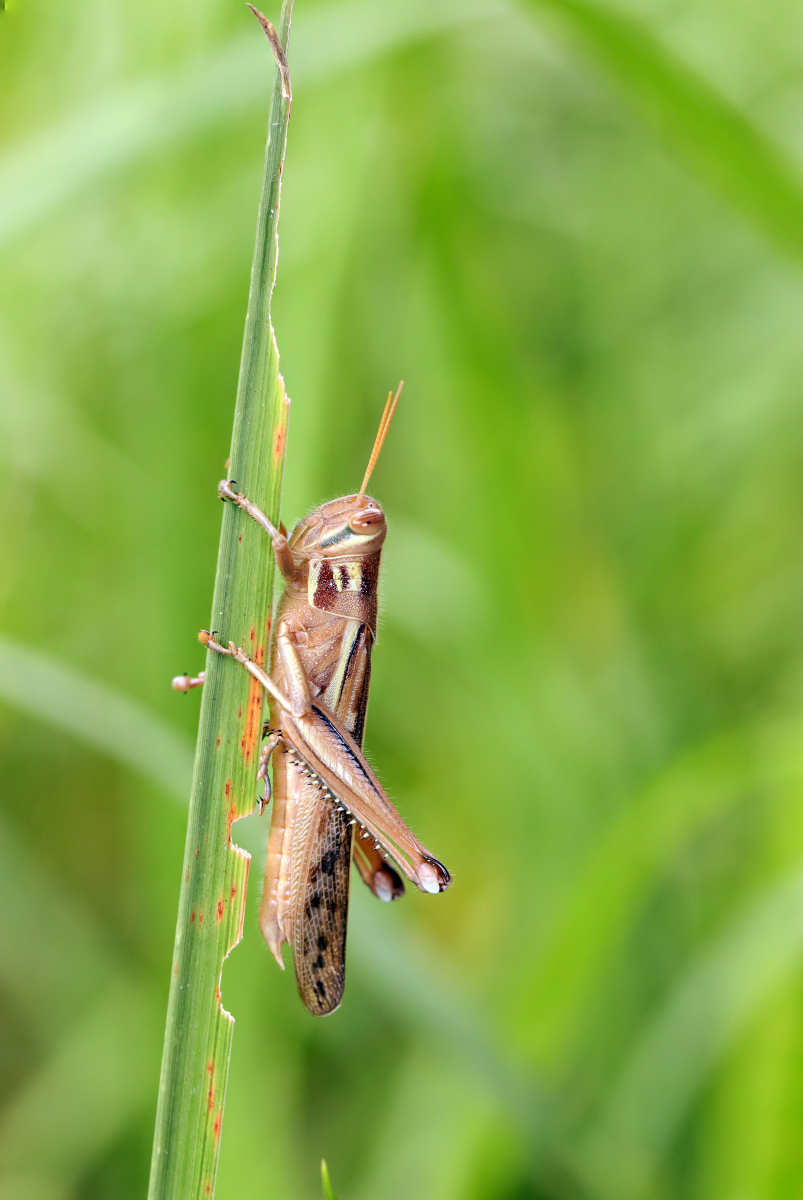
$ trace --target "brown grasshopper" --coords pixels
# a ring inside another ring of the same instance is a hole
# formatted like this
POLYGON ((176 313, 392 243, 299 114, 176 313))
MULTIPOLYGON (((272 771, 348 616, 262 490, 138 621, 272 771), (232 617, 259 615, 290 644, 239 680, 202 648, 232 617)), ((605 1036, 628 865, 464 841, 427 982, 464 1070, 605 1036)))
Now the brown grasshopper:
MULTIPOLYGON (((262 731, 266 740, 259 759, 258 779, 264 780, 264 804, 271 796, 267 765, 273 759, 273 805, 259 923, 268 945, 282 969, 282 943, 291 944, 299 994, 313 1015, 327 1015, 340 1005, 345 982, 345 951, 351 858, 375 896, 388 902, 403 895, 404 884, 387 857, 423 892, 438 893, 452 882, 446 868, 425 849, 400 817, 362 753, 373 643, 376 637, 378 577, 387 524, 381 507, 365 492, 401 392, 389 395, 360 492, 322 505, 297 525, 288 541, 283 527, 276 529, 264 513, 226 481, 219 485, 221 497, 234 503, 261 525, 272 539, 277 565, 287 585, 277 608, 269 674, 232 641, 226 649, 204 630, 198 637, 212 650, 234 657, 263 685, 270 697, 270 719, 262 731)), ((181 691, 202 681, 179 677, 173 682, 181 691)))

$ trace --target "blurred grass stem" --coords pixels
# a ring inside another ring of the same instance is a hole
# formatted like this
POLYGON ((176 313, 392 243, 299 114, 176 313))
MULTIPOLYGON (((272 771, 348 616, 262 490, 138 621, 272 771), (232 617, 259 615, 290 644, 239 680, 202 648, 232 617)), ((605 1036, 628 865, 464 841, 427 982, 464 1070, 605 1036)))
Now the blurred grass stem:
MULTIPOLYGON (((253 811, 263 706, 261 686, 232 661, 212 653, 207 656, 184 861, 149 1190, 149 1200, 192 1200, 214 1194, 233 1022, 221 1005, 220 983, 223 960, 242 936, 249 856, 231 843, 232 822, 253 811)), ((277 226, 290 97, 286 57, 293 0, 284 0, 279 33, 255 10, 276 57, 263 182, 232 437, 230 475, 278 523, 289 402, 284 388, 269 311, 277 260, 277 226)), ((270 539, 232 505, 224 506, 211 626, 248 648, 257 663, 267 660, 274 563, 270 539)))
POLYGON ((324 1200, 336 1200, 332 1187, 325 1158, 321 1160, 321 1174, 324 1200))

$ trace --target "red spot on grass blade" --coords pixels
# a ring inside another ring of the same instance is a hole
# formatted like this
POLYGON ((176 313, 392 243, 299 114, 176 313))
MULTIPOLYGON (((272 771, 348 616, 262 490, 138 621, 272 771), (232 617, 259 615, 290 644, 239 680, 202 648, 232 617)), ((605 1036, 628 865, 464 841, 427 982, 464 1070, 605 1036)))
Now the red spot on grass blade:
POLYGON ((233 787, 231 778, 226 782, 225 789, 225 797, 228 808, 227 819, 227 837, 230 841, 231 835, 231 827, 232 823, 237 817, 237 806, 235 801, 232 797, 233 787))
POLYGON ((258 745, 261 736, 263 705, 263 690, 258 680, 251 678, 245 726, 240 743, 240 748, 244 758, 246 765, 250 765, 251 760, 258 745))
POLYGON ((217 920, 222 921, 224 910, 224 903, 223 899, 220 899, 217 904, 217 920))
POLYGON ((287 431, 287 426, 283 423, 276 431, 274 439, 273 454, 273 462, 278 465, 283 460, 287 431))

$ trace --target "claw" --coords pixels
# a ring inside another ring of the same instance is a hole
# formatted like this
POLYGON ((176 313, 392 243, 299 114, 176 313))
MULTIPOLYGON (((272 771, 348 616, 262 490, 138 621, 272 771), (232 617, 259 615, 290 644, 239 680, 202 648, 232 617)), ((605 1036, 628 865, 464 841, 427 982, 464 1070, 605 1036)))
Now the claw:
POLYGON ((269 777, 267 772, 263 775, 264 783, 263 795, 258 797, 257 804, 259 815, 263 814, 265 808, 272 798, 272 791, 269 777))

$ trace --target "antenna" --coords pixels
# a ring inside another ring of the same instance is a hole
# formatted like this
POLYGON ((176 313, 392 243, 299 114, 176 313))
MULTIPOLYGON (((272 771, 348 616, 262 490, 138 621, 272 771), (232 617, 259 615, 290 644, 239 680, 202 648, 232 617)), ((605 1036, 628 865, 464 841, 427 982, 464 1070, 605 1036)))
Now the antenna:
POLYGON ((389 392, 388 397, 362 484, 358 496, 358 506, 363 503, 365 492, 371 475, 380 453, 405 381, 400 382, 394 398, 393 391, 389 392))

